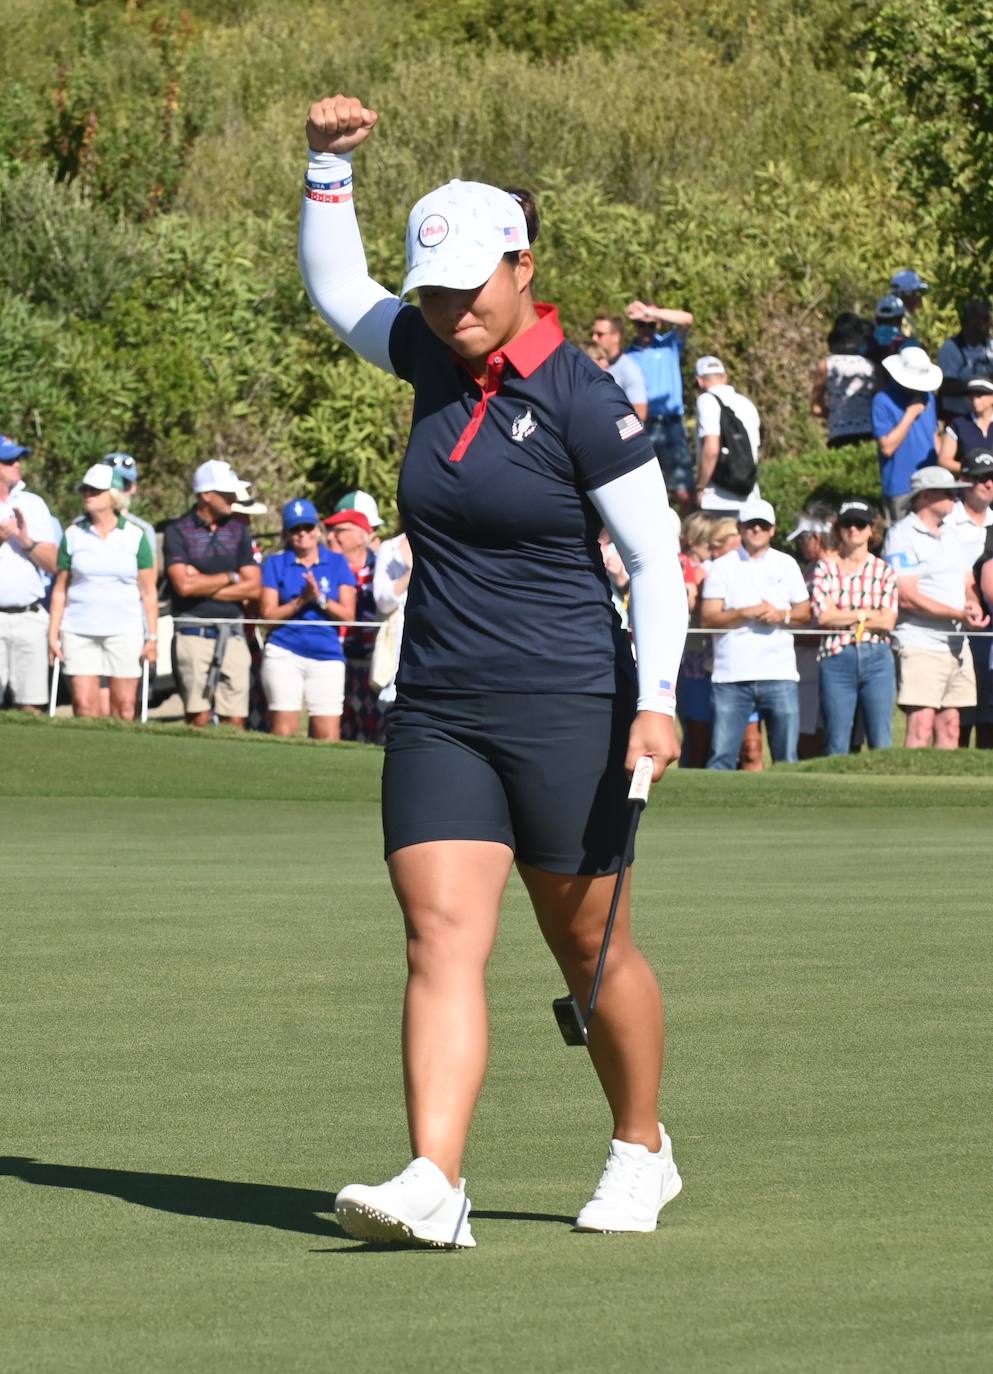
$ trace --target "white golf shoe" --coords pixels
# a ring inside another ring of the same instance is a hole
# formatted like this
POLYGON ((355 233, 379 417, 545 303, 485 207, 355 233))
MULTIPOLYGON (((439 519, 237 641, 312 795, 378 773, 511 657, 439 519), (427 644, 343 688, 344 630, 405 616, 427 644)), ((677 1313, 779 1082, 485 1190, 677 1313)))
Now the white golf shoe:
POLYGON ((425 1157, 415 1159, 396 1177, 378 1186, 348 1185, 336 1194, 335 1219, 350 1236, 371 1241, 417 1242, 430 1246, 450 1248, 470 1248, 475 1246, 468 1219, 470 1206, 462 1180, 455 1189, 440 1169, 425 1157))
POLYGON ((659 1211, 681 1191, 682 1181, 672 1156, 672 1142, 659 1122, 662 1144, 659 1152, 652 1152, 645 1146, 614 1139, 611 1143, 605 1168, 591 1200, 584 1206, 575 1223, 575 1230, 589 1232, 650 1232, 656 1229, 659 1211))

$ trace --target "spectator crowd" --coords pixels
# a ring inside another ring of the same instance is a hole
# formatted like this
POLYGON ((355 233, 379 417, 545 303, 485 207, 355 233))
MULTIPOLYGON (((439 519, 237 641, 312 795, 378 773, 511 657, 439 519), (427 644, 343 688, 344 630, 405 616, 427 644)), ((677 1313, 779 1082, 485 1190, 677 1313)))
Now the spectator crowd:
MULTIPOLYGON (((993 745, 993 678, 987 629, 993 597, 993 348, 990 305, 976 298, 962 305, 960 330, 931 359, 915 332, 928 285, 914 270, 895 272, 870 320, 847 311, 835 320, 813 374, 810 404, 830 447, 875 441, 879 465, 878 493, 854 492, 832 506, 810 502, 777 549, 777 513, 761 493, 761 416, 718 357, 704 353, 693 362, 694 424, 688 434, 682 365, 694 315, 637 300, 592 320, 586 352, 615 379, 651 438, 681 530, 681 558, 692 627, 676 688, 685 767, 761 769, 763 727, 773 761, 891 746, 895 704, 906 714, 908 747, 993 745)), ((135 511, 139 468, 133 456, 115 451, 89 467, 78 484, 81 514, 63 531, 29 481, 29 448, 0 435, 0 696, 13 707, 40 713, 53 699, 51 667, 65 671, 75 715, 135 718, 138 681, 157 661, 164 625, 171 622, 171 667, 187 723, 203 727, 214 721, 295 735, 304 712, 311 738, 381 741, 399 659, 412 553, 402 530, 386 540, 377 503, 367 492, 350 491, 323 517, 308 495, 295 496, 281 508, 279 548, 263 556, 251 522, 269 512, 229 463, 211 458, 192 473, 192 505, 157 531, 135 511)), ((627 625, 629 578, 605 531, 600 538, 605 575, 623 624, 627 625)))

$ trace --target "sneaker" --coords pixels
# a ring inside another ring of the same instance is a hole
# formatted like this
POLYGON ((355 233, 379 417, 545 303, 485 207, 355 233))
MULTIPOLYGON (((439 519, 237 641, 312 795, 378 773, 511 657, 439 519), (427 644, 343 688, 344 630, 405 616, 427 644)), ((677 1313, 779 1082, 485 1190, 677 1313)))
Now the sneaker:
POLYGON ((335 1212, 337 1221, 348 1234, 359 1239, 376 1241, 419 1242, 432 1246, 470 1248, 475 1246, 468 1219, 470 1202, 465 1193, 463 1178, 454 1189, 441 1170, 428 1158, 420 1157, 411 1162, 399 1175, 379 1186, 348 1185, 337 1194, 335 1212))
POLYGON ((574 1230, 590 1232, 649 1232, 655 1230, 660 1209, 678 1195, 682 1187, 682 1181, 673 1159, 671 1140, 659 1122, 662 1142, 659 1152, 650 1152, 647 1147, 615 1139, 611 1141, 606 1166, 592 1198, 584 1207, 577 1218, 574 1230))

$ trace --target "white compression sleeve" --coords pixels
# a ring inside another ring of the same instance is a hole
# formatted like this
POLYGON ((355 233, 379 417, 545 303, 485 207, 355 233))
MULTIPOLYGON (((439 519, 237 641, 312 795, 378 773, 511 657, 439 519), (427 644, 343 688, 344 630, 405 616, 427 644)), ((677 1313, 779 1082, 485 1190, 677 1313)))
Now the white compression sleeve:
POLYGON ((352 197, 351 157, 310 151, 299 233, 299 261, 305 287, 314 306, 339 337, 363 358, 391 374, 395 373, 389 355, 389 337, 402 302, 370 278, 352 197))
POLYGON ((679 561, 677 539, 669 513, 666 488, 659 463, 654 460, 588 493, 630 575, 632 628, 637 655, 638 709, 674 716, 676 681, 688 625, 688 602, 679 561))

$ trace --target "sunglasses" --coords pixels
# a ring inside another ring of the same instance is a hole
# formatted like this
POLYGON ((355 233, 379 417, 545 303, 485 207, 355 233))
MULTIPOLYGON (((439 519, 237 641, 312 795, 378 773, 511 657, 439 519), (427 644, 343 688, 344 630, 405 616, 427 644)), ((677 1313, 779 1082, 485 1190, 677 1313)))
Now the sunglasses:
POLYGON ((86 497, 100 494, 107 489, 94 487, 87 485, 83 485, 79 488, 81 496, 86 497))
POLYGON ((746 521, 741 528, 752 530, 758 529, 767 531, 772 529, 772 525, 768 521, 757 519, 746 521))
POLYGON ((314 523, 303 523, 292 526, 288 531, 291 536, 303 532, 312 532, 316 527, 314 523))
POLYGON ((872 522, 862 519, 851 519, 838 522, 841 528, 852 528, 860 530, 864 530, 870 528, 872 522))

